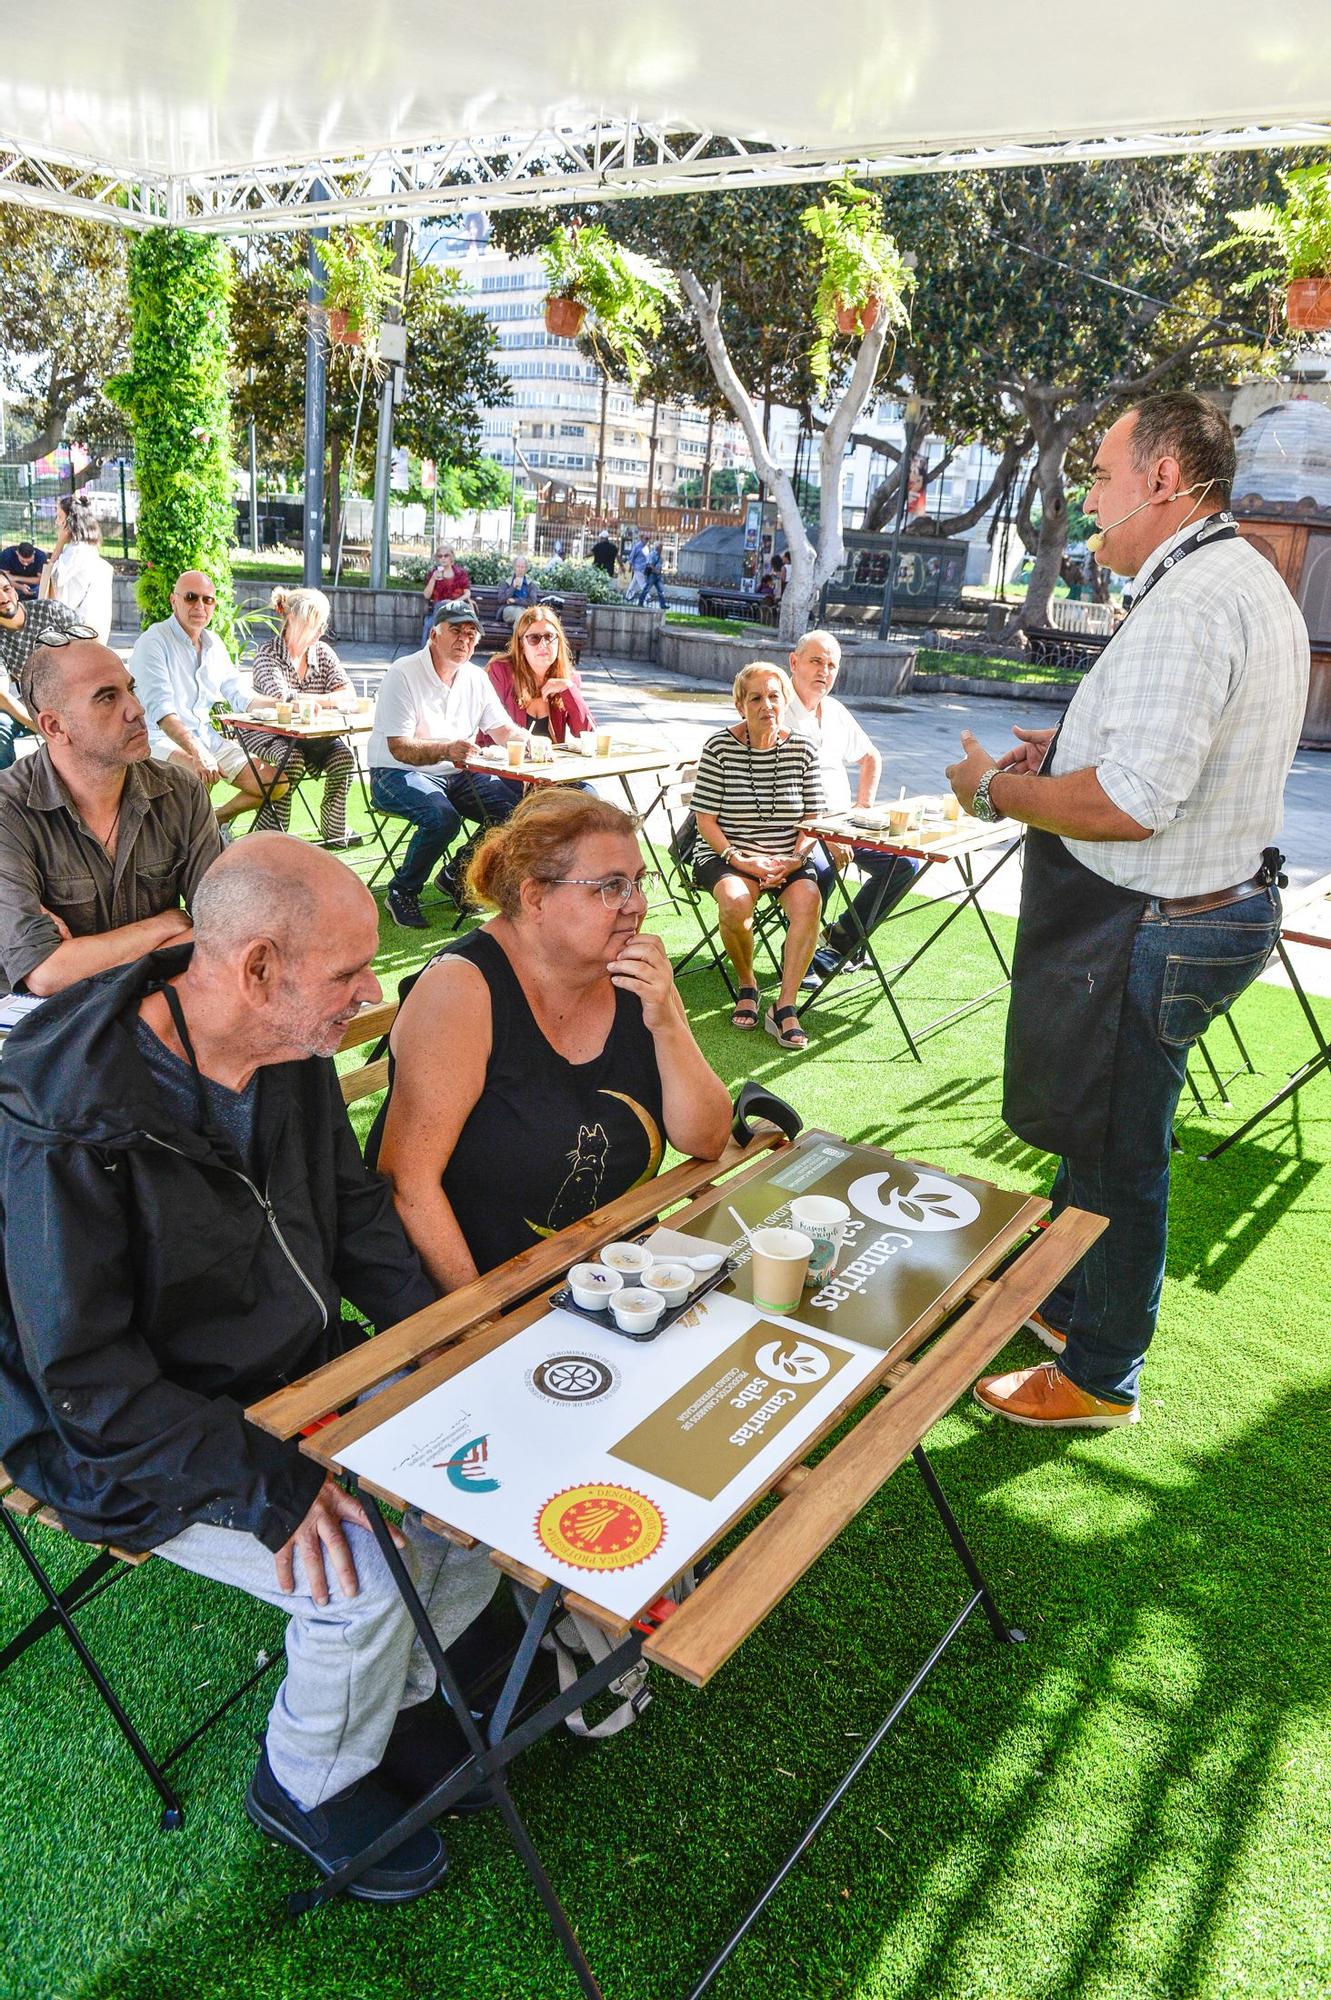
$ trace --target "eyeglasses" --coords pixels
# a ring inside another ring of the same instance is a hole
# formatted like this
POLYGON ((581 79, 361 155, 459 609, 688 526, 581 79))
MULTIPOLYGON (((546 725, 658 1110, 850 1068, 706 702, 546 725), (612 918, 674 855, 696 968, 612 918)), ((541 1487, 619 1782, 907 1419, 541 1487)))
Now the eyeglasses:
POLYGON ((523 635, 524 641, 545 645, 558 646, 558 634, 546 628, 542 629, 529 629, 523 635))
POLYGON ((621 874, 598 878, 544 878, 550 886, 585 886, 599 892, 603 905, 609 910, 625 908, 635 893, 640 893, 646 898, 662 879, 656 871, 645 870, 636 877, 621 874))
POLYGON ((181 593, 186 604, 202 603, 207 606, 215 606, 217 600, 215 594, 198 592, 191 590, 187 590, 181 593))

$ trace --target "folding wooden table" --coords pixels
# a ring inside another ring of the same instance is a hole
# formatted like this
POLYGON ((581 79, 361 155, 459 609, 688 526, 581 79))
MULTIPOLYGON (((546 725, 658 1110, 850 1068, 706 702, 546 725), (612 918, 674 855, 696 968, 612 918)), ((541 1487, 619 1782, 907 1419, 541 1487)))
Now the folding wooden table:
MULTIPOLYGON (((964 814, 958 822, 937 821, 900 836, 869 828, 845 814, 805 821, 803 830, 852 850, 906 858, 932 865, 954 862, 962 879, 962 892, 948 891, 923 899, 927 906, 951 902, 948 912, 910 956, 884 971, 872 941, 855 914, 845 868, 833 861, 843 912, 854 927, 855 939, 839 956, 836 969, 800 1010, 803 1014, 829 995, 831 982, 848 962, 862 954, 889 1003, 912 1056, 919 1062, 918 1040, 970 1012, 1004 989, 1010 981, 1010 966, 979 899, 981 892, 1019 850, 1025 828, 1010 819, 988 824, 964 814), (940 1015, 911 1033, 894 989, 968 907, 973 909, 1002 972, 1001 981, 959 1006, 940 1015), (977 880, 974 861, 1001 849, 996 858, 977 880)), ((882 920, 882 926, 919 912, 918 900, 910 909, 899 907, 882 920)), ((931 803, 922 797, 899 802, 919 815, 931 803)))
MULTIPOLYGON (((996 1640, 1013 1643, 1024 1636, 1002 1618, 920 1442, 1101 1232, 1104 1221, 1071 1208, 1040 1230, 1047 1200, 1006 1196, 1005 1221, 909 1325, 890 1329, 868 1375, 828 1407, 816 1427, 712 1538, 714 1543, 765 1498, 778 1501, 669 1613, 655 1588, 638 1616, 617 1619, 532 1563, 529 1554, 492 1548, 492 1561, 535 1594, 535 1609, 484 1735, 473 1720, 376 1505, 368 1510, 379 1543, 469 1743, 470 1755, 387 1833, 325 1881, 289 1901, 293 1916, 329 1900, 406 1837, 481 1783, 490 1783, 507 1831, 542 1901, 583 1994, 597 2000, 601 1989, 509 1787, 508 1767, 527 1748, 644 1659, 703 1687, 906 1459, 913 1459, 967 1581, 967 1596, 864 1747, 689 1992, 693 2000, 707 1988, 972 1614, 981 1609, 996 1640), (611 1649, 559 1694, 524 1714, 519 1706, 541 1640, 562 1608, 577 1609, 606 1628, 611 1649), (816 1462, 808 1462, 819 1444, 857 1405, 863 1412, 852 1429, 816 1462)), ((550 1282, 603 1244, 635 1232, 682 1199, 666 1226, 704 1232, 720 1203, 770 1199, 769 1181, 799 1185, 802 1152, 845 1145, 830 1133, 804 1132, 790 1148, 769 1132, 713 1163, 688 1161, 249 1410, 250 1420, 287 1439, 385 1381, 381 1393, 305 1437, 302 1448, 335 1475, 364 1436, 497 1351, 547 1313, 550 1282)), ((707 1554, 682 1542, 677 1551, 680 1574, 707 1554)), ((362 1494, 400 1505, 401 1497, 362 1479, 362 1494)), ((430 1525, 452 1539, 470 1540, 447 1521, 427 1515, 430 1525)), ((639 1350, 624 1342, 625 1368, 639 1350)))
POLYGON ((271 806, 297 745, 303 742, 325 743, 340 737, 352 739, 353 755, 358 751, 354 738, 372 733, 372 714, 360 711, 347 712, 320 705, 313 720, 280 722, 263 718, 251 712, 230 712, 217 716, 217 727, 240 744, 262 796, 260 810, 271 806), (266 786, 242 732, 249 732, 269 738, 276 753, 270 764, 275 776, 266 786))

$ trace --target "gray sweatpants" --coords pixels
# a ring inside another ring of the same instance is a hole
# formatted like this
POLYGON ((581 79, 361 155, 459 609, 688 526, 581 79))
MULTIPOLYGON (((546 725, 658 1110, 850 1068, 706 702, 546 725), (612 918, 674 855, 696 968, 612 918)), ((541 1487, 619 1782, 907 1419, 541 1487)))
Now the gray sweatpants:
MULTIPOLYGON (((276 1782, 303 1808, 312 1809, 378 1767, 399 1711, 423 1701, 436 1687, 436 1675, 372 1534, 355 1525, 344 1525, 360 1585, 356 1597, 343 1597, 329 1569, 329 1603, 319 1607, 307 1589, 300 1555, 295 1556, 295 1591, 288 1594, 277 1585, 273 1553, 253 1535, 197 1523, 153 1552, 185 1569, 239 1589, 290 1614, 286 1637, 287 1671, 268 1718, 266 1744, 276 1782)), ((500 1580, 484 1546, 463 1551, 428 1531, 413 1511, 404 1516, 405 1560, 441 1645, 447 1648, 485 1608, 500 1580)))

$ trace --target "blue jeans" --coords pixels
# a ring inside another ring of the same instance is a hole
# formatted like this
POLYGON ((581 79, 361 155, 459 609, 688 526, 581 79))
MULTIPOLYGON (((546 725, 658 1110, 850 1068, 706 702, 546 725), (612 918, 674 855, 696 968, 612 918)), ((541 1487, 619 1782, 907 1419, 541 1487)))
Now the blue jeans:
POLYGON ((18 737, 33 735, 32 731, 5 712, 0 712, 0 770, 11 767, 15 761, 15 743, 18 737))
POLYGON ((630 598, 630 602, 642 606, 646 605, 649 591, 655 591, 659 605, 664 611, 667 607, 659 573, 649 571, 643 578, 640 590, 636 598, 630 598))
POLYGON ((1107 1217, 1110 1227, 1042 1305, 1043 1315, 1068 1338, 1059 1366, 1071 1380, 1098 1397, 1129 1404, 1135 1401, 1144 1357, 1155 1330, 1165 1269, 1172 1127, 1191 1045, 1261 972, 1275 945, 1280 923, 1279 896, 1272 888, 1210 913, 1141 922, 1133 947, 1115 1054, 1106 1144, 1098 1160, 1069 1155, 1060 1162, 1052 1189, 1053 1214, 1070 1205, 1107 1217))
MULTIPOLYGON (((843 910, 827 929, 826 945, 839 955, 855 953, 862 941, 902 899, 925 864, 921 861, 865 850, 856 854, 856 863, 866 878, 850 901, 850 910, 843 910)), ((825 905, 834 883, 834 867, 821 842, 813 848, 809 857, 817 875, 820 893, 825 905)))
POLYGON ((519 782, 450 768, 444 771, 403 767, 375 767, 371 773, 371 798, 377 810, 408 820, 416 828, 390 887, 419 895, 433 868, 454 842, 465 819, 485 825, 501 823, 513 812, 525 789, 519 782))

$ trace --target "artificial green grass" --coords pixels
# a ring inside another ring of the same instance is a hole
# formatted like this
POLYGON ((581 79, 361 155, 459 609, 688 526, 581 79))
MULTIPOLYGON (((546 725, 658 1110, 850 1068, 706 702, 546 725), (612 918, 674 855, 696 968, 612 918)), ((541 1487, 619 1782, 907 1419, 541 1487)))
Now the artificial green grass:
MULTIPOLYGON (((1144 1423, 1136 1429, 1046 1437, 998 1423, 967 1400, 931 1434, 930 1454, 1006 1613, 1030 1635, 1025 1647, 998 1647, 974 1619, 716 1984, 717 2000, 1116 2000, 1203 1995, 1283 2000, 1331 1993, 1331 1758, 1326 1437, 1331 1375, 1323 1333, 1331 1082, 1323 1078, 1217 1164, 1196 1158, 1307 1053, 1308 1033, 1289 994, 1258 986, 1240 1002, 1239 1022, 1263 1074, 1233 1083, 1234 1107, 1204 1120, 1184 1100, 1162 1325, 1144 1377, 1144 1423)), ((441 1892, 400 1911, 341 1903, 291 1925, 282 1899, 307 1873, 248 1826, 239 1806, 272 1684, 252 1695, 177 1767, 189 1817, 182 1833, 157 1833, 153 1797, 63 1643, 49 1636, 0 1680, 0 1830, 7 1867, 0 1919, 0 1990, 7 2000, 296 2000, 563 2000, 577 1989, 496 1819, 448 1823, 453 1869, 441 1892)), ((550 1739, 518 1764, 515 1793, 610 2000, 662 2000, 682 1993, 965 1599, 965 1585, 911 1466, 904 1467, 704 1692, 654 1673, 656 1698, 639 1725, 603 1747, 550 1739)), ((721 982, 709 971, 682 981, 703 1048, 729 1082, 760 1076, 817 1124, 1014 1187, 1043 1188, 1049 1164, 1006 1132, 998 1112, 1003 1006, 992 1002, 905 1055, 883 1004, 850 993, 809 1015, 814 1047, 802 1058, 730 1029, 721 982)), ((281 1633, 278 1617, 154 1561, 90 1609, 85 1623, 122 1694, 164 1742, 281 1633)), ((967 918, 901 988, 914 1022, 991 981, 987 947, 967 918)), ((451 910, 427 891, 431 935, 383 931, 388 985, 445 939, 451 910)), ((32 1607, 11 1555, 0 1563, 4 1634, 32 1607)), ((1030 1336, 1017 1337, 1008 1366, 1045 1358, 1030 1336)), ((43 1548, 66 1564, 70 1546, 43 1534, 43 1548)))

